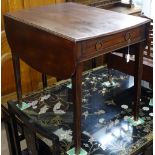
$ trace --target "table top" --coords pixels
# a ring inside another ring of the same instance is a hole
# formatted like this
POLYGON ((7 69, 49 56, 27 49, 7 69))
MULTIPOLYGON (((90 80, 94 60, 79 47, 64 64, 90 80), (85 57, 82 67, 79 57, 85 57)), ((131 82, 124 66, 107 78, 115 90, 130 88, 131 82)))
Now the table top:
POLYGON ((14 13, 9 13, 5 16, 8 16, 13 19, 43 30, 56 35, 67 39, 73 41, 79 41, 97 37, 102 36, 108 35, 132 28, 143 24, 148 22, 150 20, 139 17, 137 17, 133 16, 102 9, 97 8, 69 2, 68 3, 64 3, 46 6, 22 10, 14 13))
MULTIPOLYGON (((149 102, 152 97, 152 90, 144 88, 142 88, 142 93, 140 105, 140 111, 139 116, 145 121, 142 125, 134 126, 126 120, 132 115, 132 104, 134 96, 133 82, 132 77, 118 71, 114 70, 111 71, 112 77, 112 84, 111 86, 107 78, 108 70, 106 67, 101 67, 94 70, 90 71, 83 75, 82 90, 83 94, 82 99, 82 147, 91 155, 103 154, 108 155, 116 155, 120 154, 127 155, 131 154, 138 150, 146 144, 152 141, 153 135, 152 131, 153 119, 153 109, 152 105, 149 105, 149 102)), ((36 92, 23 98, 23 102, 26 102, 30 107, 22 111, 18 109, 14 103, 11 103, 11 105, 19 114, 21 120, 24 114, 32 121, 28 122, 35 122, 37 125, 36 126, 48 134, 53 133, 58 136, 61 144, 61 151, 65 152, 72 147, 73 125, 73 111, 72 96, 71 85, 70 81, 66 81, 48 89, 43 91, 36 92)), ((48 140, 43 138, 44 141, 52 148, 52 142, 48 140)))

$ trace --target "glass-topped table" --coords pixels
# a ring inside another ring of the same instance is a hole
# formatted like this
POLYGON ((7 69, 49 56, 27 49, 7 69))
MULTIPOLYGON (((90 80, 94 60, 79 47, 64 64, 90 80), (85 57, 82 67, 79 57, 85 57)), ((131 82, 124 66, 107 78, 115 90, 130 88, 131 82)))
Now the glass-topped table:
MULTIPOLYGON (((111 78, 108 78, 108 71, 107 67, 101 67, 84 73, 82 83, 82 147, 87 151, 88 155, 119 155, 134 154, 152 142, 153 136, 152 128, 153 120, 153 107, 151 103, 152 95, 152 90, 142 87, 142 91, 140 105, 140 111, 139 115, 144 122, 138 126, 134 126, 134 124, 130 123, 128 119, 133 115, 132 110, 134 95, 133 78, 125 74, 115 70, 111 70, 111 78)), ((73 137, 73 123, 74 125, 73 117, 72 86, 70 80, 68 80, 57 84, 54 86, 41 91, 35 92, 34 93, 23 97, 22 102, 28 103, 29 107, 21 111, 13 101, 8 104, 15 114, 21 119, 25 116, 30 122, 35 123, 38 128, 47 134, 54 134, 59 138, 60 144, 61 154, 66 154, 66 152, 74 146, 73 137)), ((49 140, 42 137, 43 141, 52 149, 53 143, 49 140)))

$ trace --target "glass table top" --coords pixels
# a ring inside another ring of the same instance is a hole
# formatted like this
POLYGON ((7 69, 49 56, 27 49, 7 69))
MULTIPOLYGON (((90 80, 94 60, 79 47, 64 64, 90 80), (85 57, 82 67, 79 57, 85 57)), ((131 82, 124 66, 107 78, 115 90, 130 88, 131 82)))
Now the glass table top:
MULTIPOLYGON (((152 134, 153 126, 153 107, 150 103, 152 96, 152 90, 142 87, 142 92, 141 96, 139 117, 145 122, 137 126, 134 126, 127 120, 132 117, 133 101, 134 94, 133 81, 133 77, 112 69, 108 71, 107 67, 100 67, 98 68, 87 72, 83 75, 82 90, 82 148, 88 152, 88 155, 122 155, 131 154, 149 142, 153 140, 153 132, 152 134)), ((61 150, 62 154, 66 154, 66 151, 70 149, 74 146, 73 139, 73 113, 72 92, 72 86, 70 80, 61 83, 54 86, 38 92, 34 92, 33 94, 23 97, 23 101, 30 106, 21 112, 26 115, 49 133, 51 132, 58 136, 61 144, 61 150)), ((44 139, 47 144, 52 148, 52 142, 47 139, 44 139)))

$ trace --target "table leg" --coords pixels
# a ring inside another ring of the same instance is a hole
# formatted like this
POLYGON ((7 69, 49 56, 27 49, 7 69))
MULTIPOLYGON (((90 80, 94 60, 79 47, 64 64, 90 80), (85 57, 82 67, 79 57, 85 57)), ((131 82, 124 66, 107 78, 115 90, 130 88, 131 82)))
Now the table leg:
POLYGON ((42 78, 43 88, 45 89, 47 86, 47 78, 46 74, 42 73, 42 78))
POLYGON ((60 142, 59 140, 55 140, 53 146, 53 155, 61 155, 60 142))
POLYGON ((141 93, 141 81, 142 77, 143 65, 143 53, 144 49, 145 45, 144 47, 144 42, 142 42, 135 45, 136 46, 135 51, 135 61, 134 76, 134 89, 135 93, 134 100, 134 112, 133 110, 134 120, 136 121, 138 120, 139 106, 140 97, 141 93))
POLYGON ((12 110, 12 109, 9 105, 8 103, 8 108, 10 115, 10 123, 12 134, 13 140, 12 138, 13 141, 12 142, 14 145, 15 150, 16 154, 15 152, 16 155, 21 155, 22 154, 21 150, 20 141, 18 133, 17 124, 15 116, 13 111, 12 110))
POLYGON ((74 139, 75 151, 76 155, 79 155, 81 146, 81 96, 82 88, 81 90, 82 76, 83 65, 82 63, 77 65, 75 73, 72 78, 72 84, 73 96, 74 112, 74 139))
POLYGON ((10 155, 15 155, 16 153, 16 148, 13 142, 13 135, 10 122, 10 115, 7 109, 2 105, 2 114, 4 121, 4 122, 6 133, 8 143, 9 151, 10 155))
POLYGON ((21 80, 20 69, 20 62, 19 57, 12 53, 12 57, 14 72, 16 87, 17 97, 19 104, 21 102, 22 96, 21 80))
POLYGON ((93 58, 92 61, 92 68, 96 68, 96 58, 93 58))

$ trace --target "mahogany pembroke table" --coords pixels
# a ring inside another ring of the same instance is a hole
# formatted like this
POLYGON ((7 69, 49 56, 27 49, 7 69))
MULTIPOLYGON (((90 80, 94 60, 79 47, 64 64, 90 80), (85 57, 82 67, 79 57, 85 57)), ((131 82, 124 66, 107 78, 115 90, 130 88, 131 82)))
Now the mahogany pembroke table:
POLYGON ((142 18, 106 10, 69 2, 67 3, 58 4, 23 10, 13 13, 9 13, 5 15, 5 28, 8 41, 11 48, 14 67, 17 91, 19 104, 21 103, 22 98, 21 87, 19 57, 21 59, 32 67, 42 73, 54 76, 60 79, 72 78, 72 85, 74 109, 74 138, 76 154, 79 154, 81 143, 81 81, 83 62, 93 58, 116 50, 128 46, 134 46, 135 50, 135 74, 134 85, 135 93, 133 113, 135 120, 138 120, 139 102, 141 91, 142 64, 143 58, 143 49, 144 51, 148 30, 149 20, 142 18))

